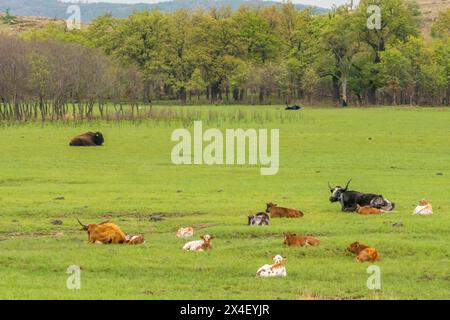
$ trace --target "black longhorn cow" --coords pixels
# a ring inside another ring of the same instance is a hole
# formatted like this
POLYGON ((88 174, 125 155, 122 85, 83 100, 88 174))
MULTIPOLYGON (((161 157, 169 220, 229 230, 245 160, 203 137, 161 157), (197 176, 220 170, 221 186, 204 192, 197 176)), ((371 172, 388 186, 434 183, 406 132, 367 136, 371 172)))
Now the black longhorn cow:
POLYGON ((329 197, 330 202, 341 202, 341 210, 344 212, 353 212, 357 210, 357 205, 362 206, 368 206, 380 209, 386 211, 391 211, 395 208, 395 204, 386 199, 382 195, 372 194, 365 194, 360 192, 354 191, 349 191, 348 187, 352 179, 350 179, 347 184, 344 188, 340 186, 331 187, 329 183, 328 184, 331 194, 330 199, 329 197))

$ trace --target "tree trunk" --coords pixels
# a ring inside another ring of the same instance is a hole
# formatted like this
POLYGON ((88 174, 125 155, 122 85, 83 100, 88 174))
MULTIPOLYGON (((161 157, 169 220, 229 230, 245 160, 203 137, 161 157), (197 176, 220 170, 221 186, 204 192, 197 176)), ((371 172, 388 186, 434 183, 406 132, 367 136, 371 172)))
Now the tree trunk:
POLYGON ((397 98, 396 92, 396 88, 393 88, 393 97, 392 102, 394 106, 397 104, 396 99, 397 101, 396 97, 397 98))
POLYGON ((333 91, 333 102, 337 104, 339 104, 340 100, 340 92, 339 79, 337 76, 333 75, 332 77, 333 91))
POLYGON ((184 87, 181 87, 179 90, 179 97, 183 105, 184 103, 185 105, 187 97, 186 95, 186 91, 184 87))
POLYGON ((259 104, 263 104, 264 102, 264 90, 265 89, 261 88, 259 90, 259 104))
POLYGON ((143 100, 144 104, 148 104, 151 103, 151 94, 150 81, 148 80, 144 80, 144 95, 143 100))
POLYGON ((347 88, 347 79, 348 78, 344 77, 342 79, 342 105, 343 107, 347 107, 348 105, 347 88))
POLYGON ((232 95, 233 99, 235 102, 239 100, 239 88, 235 88, 237 87, 233 88, 233 90, 232 95))
POLYGON ((376 92, 377 90, 375 86, 373 85, 371 85, 368 89, 367 95, 368 97, 368 103, 371 105, 376 105, 377 103, 376 92))

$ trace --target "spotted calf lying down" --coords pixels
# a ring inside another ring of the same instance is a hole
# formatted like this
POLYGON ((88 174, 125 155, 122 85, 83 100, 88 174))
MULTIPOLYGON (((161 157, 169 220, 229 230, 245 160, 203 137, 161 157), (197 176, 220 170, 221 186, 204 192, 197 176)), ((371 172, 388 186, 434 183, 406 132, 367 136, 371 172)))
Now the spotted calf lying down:
POLYGON ((193 227, 189 226, 190 227, 183 227, 178 230, 176 234, 177 237, 180 238, 187 238, 193 236, 194 232, 194 231, 193 227))
POLYGON ((348 246, 347 250, 352 253, 356 254, 356 261, 361 262, 367 262, 365 261, 373 262, 379 260, 380 256, 378 251, 374 248, 363 244, 361 244, 358 242, 354 242, 348 246))
POLYGON ((285 277, 287 274, 286 269, 283 263, 284 258, 280 255, 276 255, 273 259, 273 264, 271 265, 268 264, 264 265, 257 270, 256 276, 263 277, 285 277))
POLYGON ((125 237, 124 244, 141 244, 145 243, 145 240, 143 235, 126 235, 125 237))
POLYGON ((215 238, 216 237, 206 234, 208 235, 200 236, 201 240, 197 240, 188 242, 184 245, 182 249, 186 251, 198 251, 198 252, 207 250, 212 249, 212 247, 211 240, 215 238))
POLYGON ((270 219, 269 215, 267 213, 263 212, 260 212, 255 215, 252 215, 248 216, 248 225, 269 225, 270 219))
POLYGON ((419 203, 419 205, 414 209, 413 214, 414 215, 429 215, 433 214, 433 209, 431 203, 429 203, 426 199, 422 199, 419 203))

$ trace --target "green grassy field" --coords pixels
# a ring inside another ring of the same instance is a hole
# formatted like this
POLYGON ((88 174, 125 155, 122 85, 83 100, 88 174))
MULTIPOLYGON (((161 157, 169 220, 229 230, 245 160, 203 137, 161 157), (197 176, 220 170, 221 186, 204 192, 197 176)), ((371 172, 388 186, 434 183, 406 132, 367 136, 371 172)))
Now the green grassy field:
POLYGON ((121 122, 22 124, 0 126, 0 293, 2 299, 360 299, 450 299, 450 149, 450 110, 437 108, 309 109, 288 113, 277 107, 188 107, 183 110, 193 118, 205 120, 204 127, 231 128, 280 128, 280 170, 276 176, 260 176, 259 166, 241 165, 227 166, 187 165, 177 166, 171 163, 171 133, 176 128, 192 125, 190 121, 163 121, 121 122), (362 216, 341 212, 338 204, 329 203, 327 182, 343 185, 351 176, 353 180, 351 187, 359 191, 379 193, 396 203, 396 212, 373 216, 362 216), (76 216, 86 224, 108 220, 116 222, 126 233, 145 233, 146 244, 138 246, 108 245, 88 245, 86 234, 76 222, 76 216), (369 290, 366 286, 368 264, 358 264, 344 248, 356 239, 380 250, 381 290, 369 290), (299 219, 273 219, 269 227, 250 227, 246 225, 248 214, 264 210, 267 201, 303 210, 306 217, 299 219), (175 237, 176 229, 193 224, 196 228, 195 238, 207 233, 216 235, 213 250, 201 253, 184 252, 180 249, 186 241, 175 237), (286 255, 287 278, 263 279, 254 277, 258 267, 269 262, 274 254, 286 255), (71 137, 86 130, 101 130, 106 138, 105 146, 97 148, 70 148, 67 143, 71 137), (283 246, 282 234, 284 230, 313 235, 323 241, 319 247, 289 248, 283 246), (81 266, 81 290, 66 289, 67 267, 73 264, 81 266), (435 215, 427 217, 411 216, 412 210, 421 198, 427 198, 434 206, 435 215), (156 222, 148 220, 151 214, 165 214, 166 220, 156 222), (49 223, 53 219, 61 219, 65 223, 59 227, 49 223), (404 227, 391 226, 401 220, 404 227), (62 195, 65 200, 52 200, 62 195))

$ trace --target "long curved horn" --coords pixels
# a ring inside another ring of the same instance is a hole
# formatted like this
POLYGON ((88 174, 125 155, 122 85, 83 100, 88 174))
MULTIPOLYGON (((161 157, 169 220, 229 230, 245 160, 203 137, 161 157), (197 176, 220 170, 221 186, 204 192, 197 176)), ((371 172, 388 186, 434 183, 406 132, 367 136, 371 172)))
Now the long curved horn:
POLYGON ((331 191, 333 188, 331 186, 329 182, 328 181, 328 186, 331 191))
POLYGON ((346 187, 344 188, 345 192, 347 190, 349 185, 352 180, 352 178, 350 178, 350 179, 347 183, 346 187))
POLYGON ((78 223, 82 226, 84 230, 88 230, 88 226, 81 223, 79 219, 77 218, 78 223))

